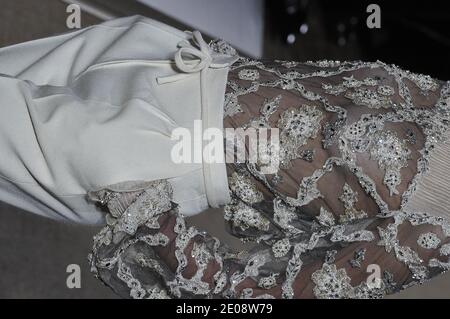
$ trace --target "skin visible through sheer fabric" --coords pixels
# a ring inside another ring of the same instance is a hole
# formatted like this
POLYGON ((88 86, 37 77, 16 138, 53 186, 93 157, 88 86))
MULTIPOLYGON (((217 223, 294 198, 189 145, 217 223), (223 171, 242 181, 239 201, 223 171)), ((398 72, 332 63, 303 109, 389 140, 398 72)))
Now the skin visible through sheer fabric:
POLYGON ((446 133, 449 119, 450 84, 379 62, 372 63, 327 61, 301 63, 289 61, 257 61, 241 58, 230 71, 225 103, 224 125, 229 128, 276 127, 280 130, 280 152, 272 156, 279 156, 281 166, 277 174, 264 175, 258 163, 227 163, 231 201, 224 209, 224 227, 244 241, 259 243, 248 252, 235 253, 205 232, 188 226, 171 201, 170 185, 164 180, 138 191, 117 193, 106 189, 89 195, 108 211, 108 225, 96 236, 91 261, 93 272, 121 296, 139 298, 379 298, 427 280, 449 268, 450 242, 450 225, 444 218, 406 209, 420 179, 427 172, 429 158, 446 133))

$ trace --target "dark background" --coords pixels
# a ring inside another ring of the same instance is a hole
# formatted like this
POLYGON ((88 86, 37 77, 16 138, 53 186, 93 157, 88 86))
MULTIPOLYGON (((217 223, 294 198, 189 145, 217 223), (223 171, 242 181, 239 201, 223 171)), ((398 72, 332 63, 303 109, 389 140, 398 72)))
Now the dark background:
MULTIPOLYGON (((450 11, 446 1, 375 1, 381 8, 381 29, 368 29, 366 25, 366 8, 370 1, 309 0, 265 1, 263 58, 298 60, 336 59, 341 60, 379 60, 397 64, 412 71, 424 73, 445 80, 450 80, 450 11), (300 33, 301 25, 307 25, 308 32, 300 33), (296 37, 292 44, 287 41, 289 35, 296 37)), ((14 208, 0 202, 0 298, 115 298, 114 294, 90 275, 86 257, 90 250, 92 238, 99 228, 58 223, 14 208), (66 266, 75 263, 82 267, 82 289, 67 289, 66 284, 66 266)), ((25 41, 66 32, 67 4, 59 0, 0 0, 0 47, 25 41)), ((151 17, 183 29, 190 27, 132 0, 89 0, 84 2, 116 16, 139 14, 151 17)), ((422 287, 415 287, 394 297, 396 298, 450 298, 450 274, 438 277, 422 287)), ((204 225, 204 213, 192 220, 216 234, 222 229, 221 210, 209 211, 208 225, 204 225)), ((101 22, 97 17, 84 13, 82 17, 82 27, 101 22)), ((201 8, 191 8, 202 14, 201 8)), ((207 34, 208 30, 199 30, 207 34)))
POLYGON ((265 56, 275 58, 281 54, 295 60, 299 55, 301 60, 324 58, 342 60, 358 60, 373 61, 378 60, 399 65, 406 69, 427 74, 445 80, 450 79, 450 1, 435 0, 423 1, 391 1, 376 1, 354 0, 339 1, 319 0, 283 0, 279 1, 266 1, 266 38, 265 49, 265 56), (366 8, 371 3, 379 4, 381 11, 381 29, 369 29, 366 24, 367 15, 366 8), (286 44, 286 39, 289 34, 295 34, 296 42, 291 45, 286 44), (306 34, 300 34, 299 29, 302 24, 306 24, 310 27, 306 34), (273 42, 280 44, 284 42, 284 49, 280 50, 273 42))

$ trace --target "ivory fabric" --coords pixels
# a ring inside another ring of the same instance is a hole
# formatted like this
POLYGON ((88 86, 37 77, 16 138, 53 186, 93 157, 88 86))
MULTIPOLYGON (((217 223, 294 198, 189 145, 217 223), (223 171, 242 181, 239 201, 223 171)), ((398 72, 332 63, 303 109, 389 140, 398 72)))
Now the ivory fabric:
POLYGON ((406 209, 410 211, 422 211, 427 212, 432 215, 442 217, 450 221, 450 163, 449 159, 450 151, 450 130, 445 131, 445 137, 444 141, 436 146, 430 157, 429 164, 429 170, 425 176, 419 181, 416 191, 407 204, 406 209))
POLYGON ((173 200, 179 205, 181 214, 193 215, 210 206, 216 207, 229 201, 225 164, 187 163, 174 163, 171 157, 171 149, 177 141, 171 139, 172 130, 181 126, 193 132, 195 120, 202 120, 202 130, 211 127, 222 129, 223 102, 228 70, 237 57, 212 52, 198 33, 183 32, 153 20, 139 16, 118 19, 70 33, 20 44, 0 49, 0 200, 32 212, 52 218, 91 224, 104 223, 103 211, 87 199, 86 193, 110 185, 117 191, 130 189, 125 181, 146 181, 134 183, 134 187, 144 187, 144 183, 167 178, 173 188, 173 200))
POLYGON ((261 61, 241 57, 230 70, 226 95, 224 127, 235 129, 252 127, 279 128, 280 146, 270 153, 271 158, 280 157, 278 174, 266 174, 264 168, 274 163, 265 161, 227 164, 232 199, 220 215, 230 235, 247 245, 231 249, 227 244, 230 238, 212 227, 214 215, 196 217, 187 224, 170 203, 171 190, 165 181, 148 185, 147 190, 120 194, 103 189, 90 195, 109 211, 108 224, 95 237, 90 259, 91 271, 123 298, 354 298, 358 299, 379 298, 427 281, 450 268, 450 220, 439 216, 448 213, 449 148, 450 98, 450 81, 444 82, 381 62, 297 61, 261 61), (416 194, 430 203, 414 209, 408 206, 416 201, 416 194), (377 284, 368 284, 374 272, 373 265, 380 276, 377 284))

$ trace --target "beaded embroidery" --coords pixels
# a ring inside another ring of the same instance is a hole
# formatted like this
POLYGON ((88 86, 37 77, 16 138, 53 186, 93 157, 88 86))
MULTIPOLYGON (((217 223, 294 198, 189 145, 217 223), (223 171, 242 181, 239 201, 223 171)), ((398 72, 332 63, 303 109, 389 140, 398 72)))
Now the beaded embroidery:
MULTIPOLYGON (((108 208, 108 225, 95 236, 93 252, 90 256, 91 267, 94 273, 124 295, 136 298, 196 297, 251 298, 273 298, 272 291, 279 287, 281 298, 294 298, 298 295, 294 283, 305 267, 317 265, 310 278, 313 285, 312 292, 316 298, 379 298, 428 279, 432 274, 450 269, 450 262, 434 258, 427 261, 421 258, 414 243, 405 244, 398 239, 403 227, 416 227, 423 225, 441 228, 444 238, 433 232, 421 233, 417 239, 417 246, 427 250, 439 249, 440 257, 450 257, 450 225, 446 220, 419 212, 405 212, 404 207, 413 194, 420 177, 426 173, 431 152, 448 128, 450 117, 450 83, 441 84, 428 76, 412 73, 381 62, 345 62, 324 60, 315 62, 276 61, 271 65, 241 57, 232 67, 224 103, 224 117, 243 115, 244 104, 241 97, 267 89, 264 99, 257 112, 242 127, 278 127, 280 131, 280 157, 283 169, 288 170, 298 158, 311 166, 311 170, 299 178, 296 196, 291 197, 277 190, 286 180, 279 174, 268 176, 263 174, 254 163, 234 164, 229 183, 232 200, 224 209, 224 218, 243 241, 256 241, 263 247, 248 255, 231 253, 217 240, 192 227, 188 227, 172 202, 170 184, 160 180, 144 190, 122 194, 106 190, 91 194, 102 205, 108 208), (366 275, 365 263, 370 264, 370 250, 375 248, 404 265, 410 273, 407 280, 398 284, 389 269, 383 269, 377 285, 369 284, 363 277, 352 287, 350 274, 360 271, 366 275), (333 174, 340 174, 345 181, 335 190, 334 206, 329 206, 321 181, 333 174), (153 248, 167 246, 175 247, 176 270, 171 270, 159 260, 153 248), (411 89, 425 96, 433 92, 440 96, 433 107, 426 108, 415 104, 411 89), (160 216, 172 216, 175 240, 160 232, 160 216), (413 150, 418 147, 415 171, 405 191, 401 192, 405 171, 410 170, 413 162, 413 150), (382 173, 377 179, 360 164, 363 157, 369 158, 382 173), (356 246, 343 266, 336 266, 341 248, 356 246), (285 106, 283 91, 299 98, 299 104, 285 106), (212 262, 218 267, 209 280, 204 278, 212 262), (256 283, 253 287, 238 288, 240 284, 250 278, 256 283), (365 208, 362 198, 378 209, 376 214, 365 208), (191 276, 185 276, 184 272, 192 261, 195 266, 191 276), (398 196, 401 203, 394 209, 391 198, 398 196), (411 125, 404 130, 398 130, 398 123, 411 125), (347 176, 356 180, 361 188, 357 189, 347 176), (316 213, 308 216, 307 211, 313 207, 316 213), (382 71, 387 76, 373 75, 371 70, 376 74, 382 71), (337 102, 347 100, 349 107, 337 102), (383 184, 388 192, 380 191, 383 184), (321 163, 324 152, 329 152, 321 163), (360 76, 367 70, 368 76, 360 76), (344 208, 334 209, 339 204, 344 208)), ((221 40, 209 44, 217 52, 235 54, 235 50, 221 40)))

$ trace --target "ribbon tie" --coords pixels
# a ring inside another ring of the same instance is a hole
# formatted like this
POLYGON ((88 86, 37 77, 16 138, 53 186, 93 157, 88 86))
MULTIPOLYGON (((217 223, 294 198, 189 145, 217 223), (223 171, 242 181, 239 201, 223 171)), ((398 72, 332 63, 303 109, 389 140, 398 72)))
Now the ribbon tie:
POLYGON ((193 73, 202 72, 208 69, 213 61, 211 54, 211 50, 199 31, 192 31, 192 43, 187 40, 183 40, 178 43, 179 48, 174 57, 175 64, 178 70, 182 72, 174 75, 163 76, 156 79, 159 84, 163 84, 173 82, 184 79, 193 73))
POLYGON ((183 72, 188 73, 193 73, 202 71, 204 69, 209 67, 212 61, 212 58, 210 53, 210 49, 208 45, 203 39, 202 34, 198 31, 192 31, 192 38, 194 43, 197 47, 192 46, 187 40, 182 40, 178 45, 180 48, 176 53, 174 58, 177 68, 183 72))
MULTIPOLYGON (((221 105, 213 105, 209 105, 209 94, 220 89, 215 87, 208 87, 212 84, 208 80, 208 70, 211 68, 224 68, 232 64, 239 57, 233 56, 220 55, 211 50, 199 31, 192 31, 190 40, 186 39, 178 43, 178 49, 174 56, 174 60, 176 67, 180 72, 179 73, 158 77, 156 79, 158 84, 173 83, 191 77, 195 73, 199 73, 200 87, 201 127, 202 133, 206 129, 210 127, 214 128, 221 127, 222 119, 220 109, 221 105), (210 109, 215 106, 219 109, 210 109)), ((202 152, 203 164, 203 173, 205 182, 205 186, 208 202, 213 203, 212 206, 217 207, 215 194, 211 193, 214 186, 212 181, 218 173, 213 174, 218 169, 213 169, 213 163, 208 152, 202 152)), ((216 75, 221 76, 222 72, 216 75)))

